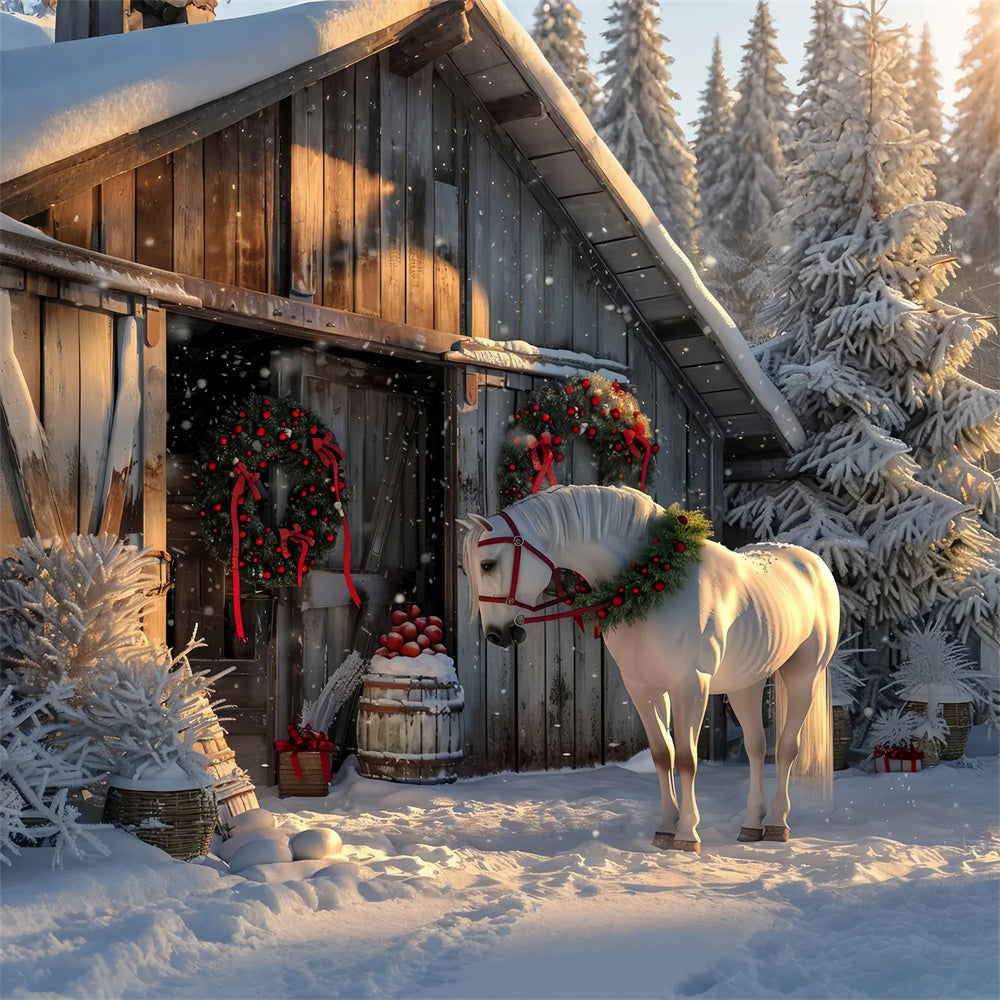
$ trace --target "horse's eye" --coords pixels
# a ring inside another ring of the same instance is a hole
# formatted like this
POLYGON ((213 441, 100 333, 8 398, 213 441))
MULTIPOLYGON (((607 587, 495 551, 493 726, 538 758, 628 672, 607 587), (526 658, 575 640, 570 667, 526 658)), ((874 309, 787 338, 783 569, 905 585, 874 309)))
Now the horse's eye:
POLYGON ((481 563, 481 568, 482 572, 487 573, 491 572, 495 567, 495 560, 483 560, 481 563))

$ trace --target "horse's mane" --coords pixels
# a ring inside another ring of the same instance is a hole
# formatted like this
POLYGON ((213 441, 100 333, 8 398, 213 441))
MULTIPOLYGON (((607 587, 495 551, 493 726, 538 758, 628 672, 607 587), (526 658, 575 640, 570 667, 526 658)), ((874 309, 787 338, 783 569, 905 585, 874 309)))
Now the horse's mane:
POLYGON ((607 487, 588 485, 559 485, 525 498, 507 509, 524 531, 542 536, 551 542, 554 548, 565 547, 580 538, 599 538, 610 535, 622 538, 644 538, 648 520, 662 510, 646 493, 627 487, 607 487))
MULTIPOLYGON (((552 543, 553 547, 562 547, 581 537, 594 538, 610 534, 620 537, 644 537, 648 520, 663 510, 648 495, 632 488, 583 485, 573 486, 559 485, 525 498, 507 508, 523 531, 539 535, 552 543)), ((486 533, 482 526, 468 523, 463 546, 463 561, 470 590, 471 615, 474 619, 478 606, 478 576, 477 545, 486 533)))

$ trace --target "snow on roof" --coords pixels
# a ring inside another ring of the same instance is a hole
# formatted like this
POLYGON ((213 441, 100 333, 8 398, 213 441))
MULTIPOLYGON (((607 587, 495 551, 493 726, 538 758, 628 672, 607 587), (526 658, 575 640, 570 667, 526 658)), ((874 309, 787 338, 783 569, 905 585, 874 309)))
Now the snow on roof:
POLYGON ((0 12, 0 50, 9 50, 44 45, 54 42, 54 17, 48 16, 39 18, 10 11, 0 12))
MULTIPOLYGON (((247 17, 59 43, 50 47, 6 51, 0 54, 0 137, 2 141, 2 182, 235 92, 434 6, 432 0, 323 0, 247 17)), ((704 285, 692 264, 657 219, 644 196, 598 136, 588 118, 517 19, 497 0, 477 0, 477 5, 521 63, 530 83, 570 126, 610 190, 703 321, 703 333, 723 352, 789 444, 796 450, 804 446, 805 435, 788 402, 762 372, 740 331, 704 285)))

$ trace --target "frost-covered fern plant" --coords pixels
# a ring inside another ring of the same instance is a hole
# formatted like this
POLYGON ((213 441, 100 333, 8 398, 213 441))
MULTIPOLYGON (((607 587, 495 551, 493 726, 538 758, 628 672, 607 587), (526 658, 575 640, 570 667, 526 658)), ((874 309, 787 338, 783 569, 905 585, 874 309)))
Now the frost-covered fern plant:
POLYGON ((77 715, 71 705, 74 681, 53 684, 38 698, 20 696, 9 684, 0 694, 0 860, 7 864, 26 847, 50 842, 54 845, 53 866, 60 867, 66 847, 80 857, 83 842, 103 853, 109 853, 104 844, 79 824, 79 812, 68 800, 70 791, 91 784, 91 765, 87 762, 92 750, 88 739, 74 734, 65 721, 77 715))
POLYGON ((46 550, 39 537, 25 538, 4 563, 0 575, 0 662, 7 682, 22 694, 40 694, 51 681, 73 678, 78 681, 77 699, 90 687, 95 663, 112 653, 125 660, 147 644, 140 625, 156 560, 151 554, 104 534, 71 536, 69 541, 46 550))
POLYGON ((901 630, 900 648, 901 661, 888 687, 908 699, 925 702, 930 706, 946 702, 980 702, 986 694, 983 677, 954 635, 940 621, 901 630))
POLYGON ((156 779, 190 779, 196 785, 209 785, 213 779, 207 770, 209 761, 194 745, 218 723, 215 709, 220 703, 210 701, 211 686, 233 667, 213 675, 192 670, 188 657, 203 642, 194 636, 187 646, 176 654, 164 646, 150 645, 139 654, 121 658, 113 651, 95 666, 96 679, 82 707, 90 730, 101 743, 108 772, 131 780, 156 779))
POLYGON ((858 636, 852 635, 840 643, 831 660, 828 668, 830 676, 832 692, 832 705, 853 707, 856 700, 856 691, 866 683, 856 658, 858 654, 871 651, 871 649, 847 648, 847 643, 853 641, 858 636))
POLYGON ((873 722, 869 732, 869 738, 874 745, 886 748, 910 747, 913 741, 921 736, 918 730, 920 722, 916 714, 903 708, 882 709, 873 722))

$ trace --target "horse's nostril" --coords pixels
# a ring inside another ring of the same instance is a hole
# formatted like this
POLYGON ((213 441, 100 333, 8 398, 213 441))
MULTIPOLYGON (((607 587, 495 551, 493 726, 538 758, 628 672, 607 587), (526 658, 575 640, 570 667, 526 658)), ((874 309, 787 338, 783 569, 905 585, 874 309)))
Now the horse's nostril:
POLYGON ((494 631, 487 632, 487 639, 489 642, 499 646, 505 646, 506 644, 499 633, 494 631))
POLYGON ((514 625, 510 629, 510 634, 513 641, 518 644, 523 643, 526 638, 526 631, 522 626, 514 625))

